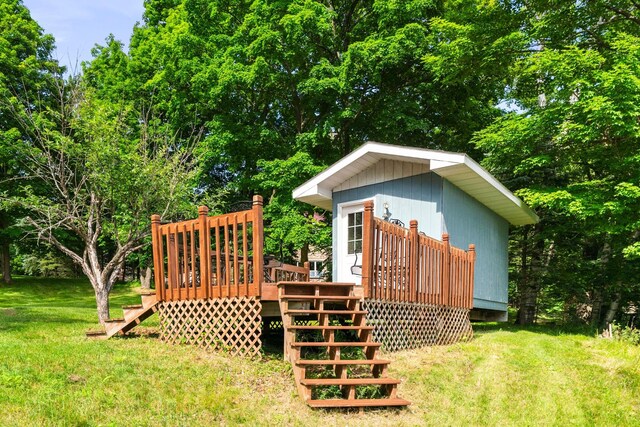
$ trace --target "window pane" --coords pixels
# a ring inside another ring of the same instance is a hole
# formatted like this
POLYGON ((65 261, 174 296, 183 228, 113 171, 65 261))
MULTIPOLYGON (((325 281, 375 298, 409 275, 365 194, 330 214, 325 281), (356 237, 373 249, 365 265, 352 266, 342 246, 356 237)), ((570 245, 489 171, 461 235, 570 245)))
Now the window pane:
POLYGON ((362 241, 360 240, 358 240, 354 242, 355 252, 360 253, 362 252, 362 241))
POLYGON ((362 225, 362 212, 359 212, 355 214, 355 221, 356 225, 362 225))
POLYGON ((355 229, 351 227, 349 227, 348 230, 348 240, 350 241, 354 240, 354 235, 355 229))
POLYGON ((348 214, 348 226, 350 227, 354 225, 354 214, 348 214))
POLYGON ((362 239, 362 227, 356 227, 355 230, 355 239, 360 240, 362 239))

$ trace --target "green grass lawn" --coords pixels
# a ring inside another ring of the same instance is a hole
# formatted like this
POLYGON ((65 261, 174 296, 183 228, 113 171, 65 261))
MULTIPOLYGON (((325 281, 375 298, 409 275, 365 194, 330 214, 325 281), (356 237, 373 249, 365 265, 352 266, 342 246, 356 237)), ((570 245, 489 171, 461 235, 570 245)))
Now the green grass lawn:
MULTIPOLYGON (((414 403, 406 410, 368 410, 364 412, 323 411, 308 409, 297 395, 290 367, 279 355, 268 354, 261 360, 249 360, 205 352, 191 347, 165 345, 152 333, 158 324, 155 316, 146 321, 140 335, 95 342, 85 338, 84 331, 97 326, 93 292, 85 280, 20 279, 12 286, 0 285, 0 426, 49 425, 112 425, 116 426, 161 425, 348 425, 352 426, 405 425, 638 425, 640 418, 640 347, 596 338, 588 334, 545 327, 524 329, 506 325, 477 325, 475 339, 469 343, 388 354, 393 361, 389 374, 403 380, 399 394, 414 403)), ((137 303, 139 299, 131 285, 121 285, 113 292, 112 315, 121 316, 119 305, 137 303)))

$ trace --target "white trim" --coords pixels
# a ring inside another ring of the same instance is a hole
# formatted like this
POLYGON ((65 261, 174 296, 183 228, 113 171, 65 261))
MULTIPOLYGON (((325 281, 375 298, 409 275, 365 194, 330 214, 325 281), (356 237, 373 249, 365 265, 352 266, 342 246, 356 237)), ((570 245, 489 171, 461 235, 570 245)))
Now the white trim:
MULTIPOLYGON (((342 235, 345 231, 343 214, 343 210, 350 208, 361 208, 364 213, 364 203, 367 201, 373 201, 375 198, 366 198, 364 199, 339 203, 336 207, 337 208, 336 225, 336 232, 334 242, 334 253, 338 256, 332 261, 334 262, 336 277, 334 280, 347 282, 349 283, 353 282, 359 285, 362 278, 350 275, 350 268, 353 264, 354 256, 347 253, 346 236, 342 235)), ((360 262, 362 255, 360 252, 360 262)))
POLYGON ((377 143, 368 142, 294 190, 292 198, 332 211, 332 195, 334 190, 362 172, 373 166, 382 159, 394 160, 416 164, 424 164, 433 172, 443 177, 514 225, 532 224, 539 220, 536 214, 486 170, 465 154, 377 143))

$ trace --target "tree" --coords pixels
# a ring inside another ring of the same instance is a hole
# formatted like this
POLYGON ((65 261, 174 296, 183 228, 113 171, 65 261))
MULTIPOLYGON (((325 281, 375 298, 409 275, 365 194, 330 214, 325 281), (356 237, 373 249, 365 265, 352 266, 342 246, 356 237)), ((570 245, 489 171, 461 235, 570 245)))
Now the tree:
POLYGON ((22 146, 23 170, 36 184, 22 187, 22 193, 11 200, 27 212, 22 222, 39 238, 54 246, 79 266, 91 282, 96 296, 98 316, 101 324, 110 317, 108 297, 118 276, 124 259, 130 254, 145 245, 150 232, 150 214, 155 212, 168 219, 183 215, 192 207, 194 167, 193 150, 197 135, 188 145, 182 140, 178 144, 153 117, 141 113, 125 102, 115 103, 96 98, 94 91, 75 78, 59 81, 57 110, 50 107, 32 108, 33 101, 24 100, 23 109, 15 112, 27 137, 22 146))
MULTIPOLYGON (((511 68, 513 78, 507 95, 517 110, 503 117, 476 135, 475 142, 487 155, 483 164, 498 175, 530 205, 538 210, 542 221, 522 245, 519 258, 522 262, 520 296, 520 323, 534 322, 541 292, 569 306, 585 302, 592 306, 592 320, 597 324, 601 319, 600 307, 604 301, 614 311, 626 302, 638 302, 637 253, 640 225, 640 128, 638 124, 640 116, 640 17, 633 1, 619 0, 579 2, 524 1, 522 31, 530 48, 511 68), (566 280, 574 276, 578 270, 582 276, 577 280, 566 280)), ((613 316, 610 309, 607 320, 613 316)))
POLYGON ((265 242, 265 248, 268 253, 278 254, 284 260, 294 261, 296 250, 300 250, 299 259, 302 263, 308 261, 309 248, 313 247, 316 251, 329 251, 331 243, 330 213, 293 200, 292 195, 292 190, 324 169, 315 165, 312 158, 306 152, 299 152, 285 160, 260 161, 258 165, 261 170, 255 177, 255 187, 269 195, 265 211, 265 219, 268 224, 265 242))
MULTIPOLYGON (((241 200, 260 190, 268 197, 274 187, 280 192, 289 187, 282 175, 271 175, 267 178, 273 185, 268 189, 253 177, 269 174, 269 162, 292 159, 300 152, 307 154, 316 167, 325 167, 369 140, 443 149, 468 151, 471 134, 489 124, 500 112, 495 106, 502 93, 502 76, 497 46, 491 52, 497 60, 487 61, 488 55, 466 54, 456 79, 441 78, 447 61, 443 52, 434 50, 444 32, 440 18, 458 13, 456 4, 419 0, 392 2, 379 0, 283 1, 256 1, 163 0, 145 3, 144 22, 135 28, 130 47, 126 84, 118 83, 134 99, 153 103, 159 116, 177 135, 205 125, 202 149, 203 167, 198 186, 206 192, 223 184, 229 193, 241 200)), ((472 34, 476 47, 514 32, 515 21, 502 19, 502 9, 493 6, 493 15, 484 16, 483 28, 495 28, 490 36, 482 38, 478 27, 472 34)), ((277 195, 274 210, 298 224, 309 209, 277 195)), ((281 235, 283 241, 300 241, 299 235, 281 235)), ((105 58, 118 58, 112 49, 104 47, 105 58)), ((474 7, 465 6, 464 14, 473 15, 474 7)), ((299 228, 281 227, 285 234, 299 228)))
MULTIPOLYGON (((15 118, 11 111, 19 96, 33 98, 38 97, 41 103, 47 102, 55 75, 61 71, 61 67, 50 57, 54 47, 53 36, 45 35, 42 29, 32 18, 20 0, 0 0, 0 195, 5 198, 15 193, 15 179, 21 173, 16 158, 17 153, 15 144, 21 137, 15 118)), ((20 214, 4 202, 0 207, 0 265, 2 269, 2 281, 11 282, 10 257, 10 244, 20 231, 15 225, 15 219, 20 214)))

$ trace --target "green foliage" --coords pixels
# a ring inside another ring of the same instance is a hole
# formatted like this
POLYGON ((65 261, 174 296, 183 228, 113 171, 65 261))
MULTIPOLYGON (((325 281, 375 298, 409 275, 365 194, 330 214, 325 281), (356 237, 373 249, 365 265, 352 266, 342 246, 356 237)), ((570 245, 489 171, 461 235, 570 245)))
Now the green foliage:
POLYGON ((614 339, 628 343, 633 345, 640 346, 640 330, 632 327, 619 325, 614 322, 611 324, 612 336, 614 339))
MULTIPOLYGON (((43 30, 31 17, 28 10, 20 0, 1 0, 0 5, 0 200, 15 195, 19 187, 16 183, 27 180, 20 166, 17 146, 24 135, 17 129, 21 126, 13 111, 20 106, 19 99, 27 99, 31 102, 46 103, 50 101, 56 75, 63 70, 51 57, 54 47, 53 36, 45 34, 43 30)), ((7 251, 9 244, 15 241, 22 231, 15 223, 21 213, 16 206, 0 202, 0 247, 7 251)))
MULTIPOLYGON (((499 177, 541 215, 541 222, 529 242, 527 268, 536 270, 523 271, 520 278, 526 278, 545 297, 551 295, 570 306, 576 301, 594 303, 607 302, 620 291, 626 301, 637 301, 638 284, 634 277, 639 267, 635 258, 640 226, 639 184, 640 130, 638 123, 640 99, 640 28, 635 24, 630 2, 572 2, 534 1, 516 13, 522 18, 522 34, 530 52, 515 59, 510 68, 511 78, 506 97, 518 110, 505 115, 475 135, 474 142, 486 155, 483 164, 499 177), (630 10, 631 15, 619 14, 619 10, 630 10)), ((520 244, 517 251, 527 250, 520 244)))
POLYGON ((330 214, 292 199, 292 190, 321 171, 324 167, 315 165, 310 155, 302 151, 285 160, 258 161, 260 172, 253 177, 255 187, 270 195, 265 209, 266 231, 265 248, 268 253, 283 255, 285 259, 291 259, 295 250, 311 246, 320 251, 329 251, 331 247, 331 241, 330 214))

